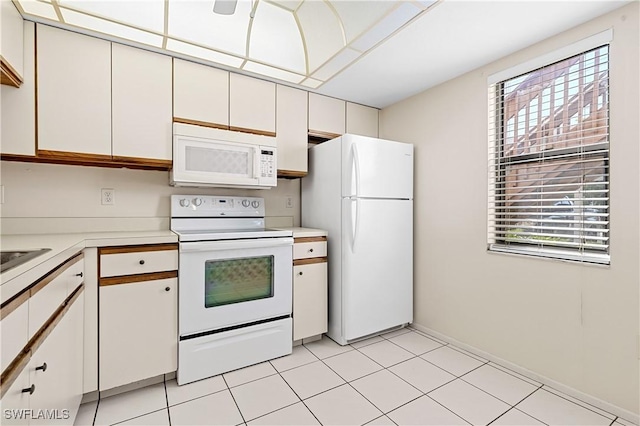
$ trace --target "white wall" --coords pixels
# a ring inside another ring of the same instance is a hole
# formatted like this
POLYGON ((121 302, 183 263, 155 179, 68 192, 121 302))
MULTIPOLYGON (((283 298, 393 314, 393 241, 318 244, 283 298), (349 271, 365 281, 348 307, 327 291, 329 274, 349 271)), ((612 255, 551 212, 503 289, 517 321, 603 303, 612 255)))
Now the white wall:
POLYGON ((416 143, 415 211, 415 322, 580 391, 634 413, 639 413, 639 240, 640 195, 639 180, 639 51, 639 2, 630 5, 391 106, 381 111, 381 137, 416 143), (487 76, 600 32, 612 27, 615 35, 610 48, 611 200, 611 267, 603 267, 532 258, 487 253, 487 161, 488 105, 487 76))
POLYGON ((266 202, 267 226, 298 226, 300 222, 300 179, 291 180, 279 179, 277 188, 258 190, 201 188, 177 188, 169 186, 169 172, 12 162, 2 161, 0 165, 0 181, 4 188, 4 203, 0 206, 2 233, 49 233, 56 232, 169 229, 170 194, 242 195, 264 197, 266 202), (101 205, 101 188, 113 188, 115 192, 115 205, 101 205), (293 208, 286 208, 286 196, 293 196, 293 208))

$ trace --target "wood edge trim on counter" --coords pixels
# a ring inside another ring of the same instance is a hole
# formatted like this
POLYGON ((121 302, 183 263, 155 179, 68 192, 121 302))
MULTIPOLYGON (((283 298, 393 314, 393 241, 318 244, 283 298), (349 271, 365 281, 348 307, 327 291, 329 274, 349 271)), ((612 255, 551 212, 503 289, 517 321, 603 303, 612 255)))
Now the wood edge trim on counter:
POLYGON ((238 132, 255 134, 258 135, 275 137, 276 136, 276 132, 266 131, 241 127, 229 126, 229 130, 238 132))
POLYGON ((18 88, 21 86, 24 80, 20 75, 2 55, 0 55, 0 83, 18 88))
POLYGON ((229 126, 227 125, 210 122, 201 121, 177 117, 173 117, 173 122, 176 123, 186 124, 212 128, 224 130, 229 130, 229 126))
POLYGON ((293 260, 293 266, 299 266, 313 264, 323 263, 327 263, 329 258, 325 257, 317 257, 313 258, 297 259, 293 260))
POLYGON ((112 277, 100 278, 99 283, 100 287, 124 284, 132 284, 146 281, 150 281, 174 278, 178 278, 178 272, 174 270, 174 271, 157 272, 142 274, 129 275, 112 277))
POLYGON ((34 283, 30 288, 30 297, 32 297, 36 294, 43 288, 63 273, 73 265, 84 258, 84 254, 81 252, 68 260, 51 271, 42 279, 34 283))
POLYGON ((303 171, 299 171, 287 170, 278 169, 277 172, 277 177, 286 178, 302 178, 306 176, 307 176, 308 172, 303 171))
POLYGON ((178 250, 179 246, 178 243, 167 243, 165 244, 134 245, 128 246, 122 246, 102 247, 98 248, 99 255, 104 255, 126 253, 144 252, 159 251, 174 250, 178 250))
POLYGON ((327 237, 325 236, 315 236, 313 237, 294 237, 294 244, 299 243, 319 242, 323 242, 327 241, 327 237))
POLYGON ((113 156, 113 162, 117 163, 128 164, 147 167, 152 167, 160 169, 169 170, 171 169, 173 164, 172 160, 160 159, 143 158, 135 157, 113 156))
POLYGON ((73 304, 78 298, 84 289, 84 284, 82 283, 69 295, 36 333, 9 365, 2 373, 0 380, 0 398, 3 398, 8 389, 11 387, 17 378, 28 364, 32 355, 45 340, 68 311, 73 304))
POLYGON ((0 308, 0 320, 2 320, 19 307, 31 297, 76 262, 83 258, 84 254, 80 252, 68 259, 51 270, 47 272, 46 276, 41 277, 2 304, 0 308))
POLYGON ((337 134, 330 132, 322 131, 318 130, 308 129, 308 136, 314 138, 324 139, 328 140, 336 138, 342 135, 337 134))

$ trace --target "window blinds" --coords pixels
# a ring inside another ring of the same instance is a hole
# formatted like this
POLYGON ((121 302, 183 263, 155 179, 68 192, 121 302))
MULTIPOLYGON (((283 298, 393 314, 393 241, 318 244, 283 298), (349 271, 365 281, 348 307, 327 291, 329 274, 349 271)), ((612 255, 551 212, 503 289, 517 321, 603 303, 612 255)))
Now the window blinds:
POLYGON ((599 263, 609 263, 609 62, 608 44, 512 78, 489 85, 489 171, 488 242, 490 250, 544 256, 599 263))

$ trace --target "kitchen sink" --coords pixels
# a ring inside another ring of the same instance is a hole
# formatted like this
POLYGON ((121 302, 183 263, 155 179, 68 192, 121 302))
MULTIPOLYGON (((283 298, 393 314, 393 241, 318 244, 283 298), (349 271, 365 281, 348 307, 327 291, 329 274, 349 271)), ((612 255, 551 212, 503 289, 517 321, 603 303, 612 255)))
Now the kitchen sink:
POLYGON ((4 251, 0 251, 0 272, 3 272, 17 266, 22 264, 39 256, 44 253, 51 250, 50 248, 44 248, 40 249, 28 250, 4 251))

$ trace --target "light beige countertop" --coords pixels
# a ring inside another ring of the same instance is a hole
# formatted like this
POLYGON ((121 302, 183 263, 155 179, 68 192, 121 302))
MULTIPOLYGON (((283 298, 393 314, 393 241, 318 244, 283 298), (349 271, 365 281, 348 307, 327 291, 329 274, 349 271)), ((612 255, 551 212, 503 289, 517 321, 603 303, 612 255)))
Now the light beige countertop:
POLYGON ((283 228, 276 228, 278 229, 289 230, 293 232, 293 238, 317 237, 323 237, 321 236, 327 237, 329 233, 325 230, 311 228, 299 227, 287 227, 283 228))
POLYGON ((148 244, 173 243, 178 241, 177 235, 167 229, 159 231, 82 233, 48 234, 2 235, 0 245, 1 251, 16 251, 49 248, 50 250, 24 263, 4 272, 0 273, 0 301, 3 303, 68 259, 85 248, 90 247, 148 244))

